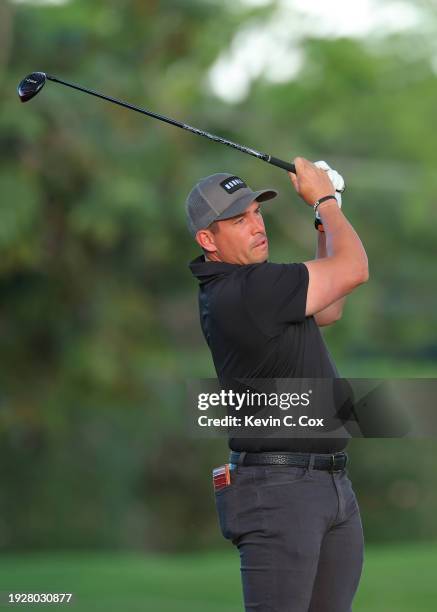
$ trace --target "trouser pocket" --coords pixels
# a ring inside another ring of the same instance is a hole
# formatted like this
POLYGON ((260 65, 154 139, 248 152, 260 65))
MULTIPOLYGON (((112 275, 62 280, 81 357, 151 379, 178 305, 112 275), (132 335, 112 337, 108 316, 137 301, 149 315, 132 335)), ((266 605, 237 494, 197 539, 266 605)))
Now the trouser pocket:
POLYGON ((231 485, 230 485, 220 490, 215 492, 215 500, 218 519, 221 532, 225 539, 234 540, 237 536, 237 518, 235 488, 231 485))
POLYGON ((235 544, 243 536, 249 532, 254 530, 258 530, 262 528, 262 514, 259 502, 259 497, 258 488, 255 483, 253 469, 244 467, 231 471, 230 484, 220 490, 215 492, 215 499, 218 518, 220 527, 223 537, 230 540, 235 544))

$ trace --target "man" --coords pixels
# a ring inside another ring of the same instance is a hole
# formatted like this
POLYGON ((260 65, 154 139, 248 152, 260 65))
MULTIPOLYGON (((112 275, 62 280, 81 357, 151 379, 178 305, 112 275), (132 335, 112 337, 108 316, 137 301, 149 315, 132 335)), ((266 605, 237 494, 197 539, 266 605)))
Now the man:
MULTIPOLYGON (((188 227, 204 254, 190 263, 191 271, 199 281, 199 302, 201 327, 212 354, 218 378, 268 379, 277 378, 336 378, 338 374, 318 328, 336 322, 341 316, 345 296, 368 279, 367 257, 360 239, 341 211, 330 176, 334 174, 326 164, 321 168, 302 158, 295 158, 296 175, 290 173, 290 179, 299 196, 318 213, 318 250, 316 259, 302 263, 277 264, 268 262, 268 241, 259 203, 275 198, 278 193, 272 189, 253 192, 240 178, 224 173, 205 178, 194 187, 187 199, 188 227)), ((247 612, 349 612, 360 578, 363 560, 363 534, 358 504, 346 471, 345 438, 306 438, 230 438, 231 462, 216 471, 216 503, 222 534, 239 548, 245 608, 247 612)))

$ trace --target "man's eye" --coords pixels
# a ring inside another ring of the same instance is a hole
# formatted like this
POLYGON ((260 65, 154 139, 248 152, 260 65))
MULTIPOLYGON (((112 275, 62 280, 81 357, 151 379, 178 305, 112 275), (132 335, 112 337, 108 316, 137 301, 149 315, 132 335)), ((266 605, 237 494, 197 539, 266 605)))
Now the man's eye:
POLYGON ((236 222, 238 224, 242 223, 244 219, 244 217, 239 218, 236 222))

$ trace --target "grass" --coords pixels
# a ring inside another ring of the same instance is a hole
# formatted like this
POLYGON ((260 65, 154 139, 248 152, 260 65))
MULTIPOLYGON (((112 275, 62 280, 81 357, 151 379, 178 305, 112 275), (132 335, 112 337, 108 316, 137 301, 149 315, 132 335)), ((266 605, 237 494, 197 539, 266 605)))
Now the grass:
MULTIPOLYGON (((73 607, 57 605, 19 606, 19 609, 48 610, 71 609, 75 612, 146 612, 242 612, 238 552, 224 549, 224 552, 186 555, 143 555, 132 553, 31 553, 0 556, 0 589, 4 603, 7 591, 24 592, 73 592, 75 599, 73 607)), ((428 612, 434 611, 437 598, 437 585, 435 570, 437 566, 437 543, 367 547, 363 574, 353 608, 354 612, 428 612)))

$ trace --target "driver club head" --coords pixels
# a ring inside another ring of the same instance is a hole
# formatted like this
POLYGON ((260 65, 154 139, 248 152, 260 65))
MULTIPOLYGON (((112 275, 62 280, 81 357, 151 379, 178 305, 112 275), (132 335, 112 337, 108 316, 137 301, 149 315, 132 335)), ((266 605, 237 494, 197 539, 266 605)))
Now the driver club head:
POLYGON ((42 72, 34 72, 24 78, 19 84, 17 89, 19 97, 22 102, 26 102, 31 99, 38 94, 43 87, 46 81, 46 74, 42 72))

